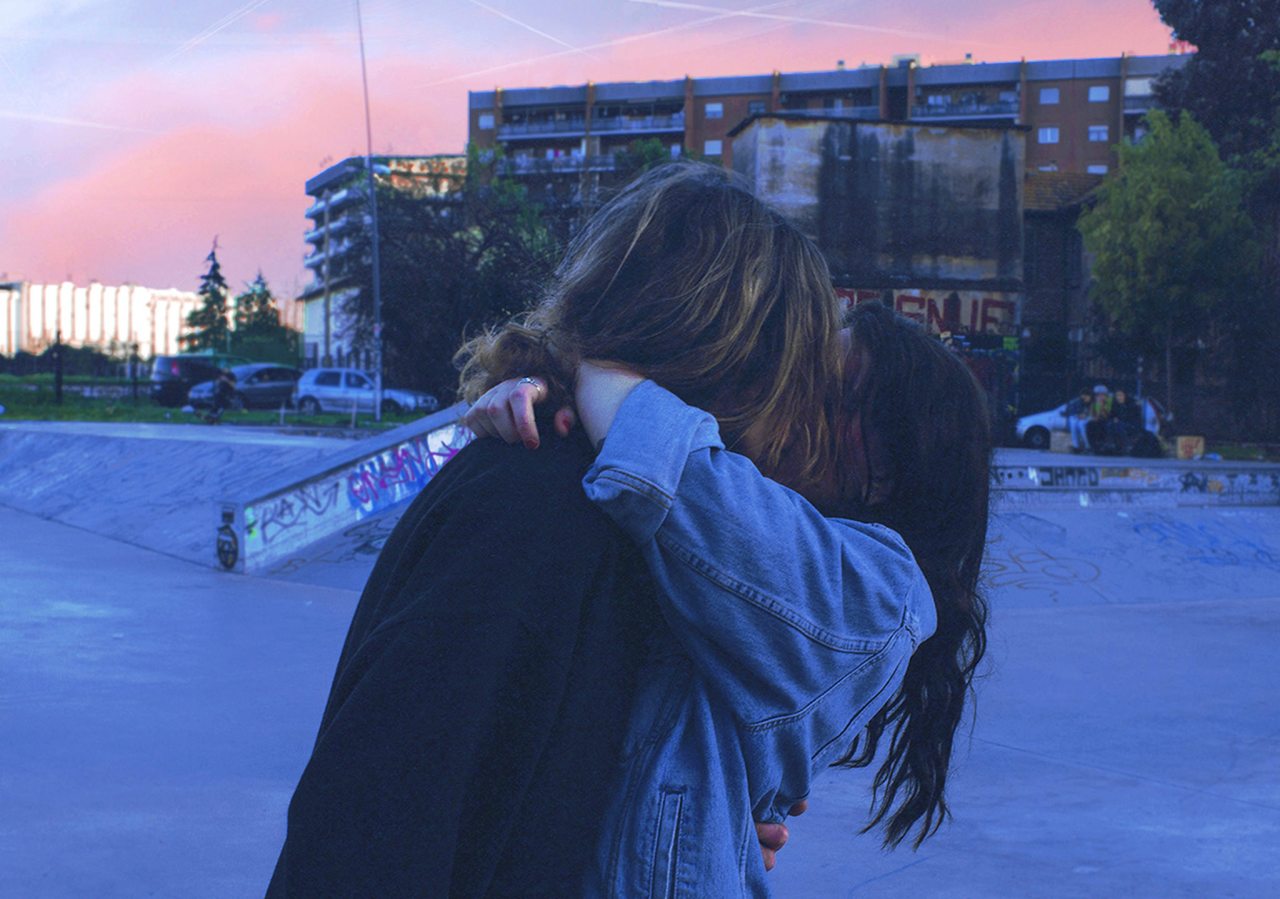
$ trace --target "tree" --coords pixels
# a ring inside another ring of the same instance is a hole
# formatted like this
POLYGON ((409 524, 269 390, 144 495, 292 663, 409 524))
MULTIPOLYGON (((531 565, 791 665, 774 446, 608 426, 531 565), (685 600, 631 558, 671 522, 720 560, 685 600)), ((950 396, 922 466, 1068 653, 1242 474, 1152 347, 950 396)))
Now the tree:
POLYGON ((233 352, 251 359, 297 365, 301 357, 302 339, 298 332, 282 324, 276 301, 263 275, 259 272, 254 281, 246 286, 246 290, 236 297, 234 317, 235 328, 230 343, 233 352))
POLYGON ((237 334, 248 334, 256 332, 271 333, 280 327, 279 311, 274 298, 260 270, 254 281, 247 285, 246 290, 237 296, 235 301, 234 326, 237 334))
MULTIPOLYGON (((455 395, 458 377, 451 358, 466 336, 532 306, 542 294, 560 248, 542 208, 530 200, 523 185, 502 175, 497 155, 484 157, 474 150, 470 153, 466 190, 458 194, 420 196, 379 185, 377 190, 380 242, 384 375, 389 384, 432 391, 445 400, 455 395)), ((367 350, 373 346, 374 328, 370 264, 370 236, 367 230, 357 237, 357 247, 344 258, 356 260, 350 269, 330 273, 347 277, 360 291, 347 311, 354 319, 354 344, 367 350)))
POLYGON ((1256 269, 1257 251, 1251 222, 1243 210, 1240 179, 1226 168, 1207 132, 1187 113, 1175 122, 1158 110, 1148 115, 1149 135, 1142 143, 1119 146, 1119 170, 1102 186, 1095 205, 1081 216, 1079 224, 1088 251, 1093 255, 1094 296, 1116 329, 1142 351, 1163 355, 1167 404, 1173 408, 1173 349, 1177 346, 1208 334, 1212 313, 1228 307, 1236 292, 1248 287, 1256 269))
POLYGON ((202 277, 198 292, 203 304, 188 314, 186 324, 191 330, 180 339, 186 350, 226 350, 229 344, 230 330, 227 319, 228 286, 223 275, 216 255, 217 240, 206 259, 210 266, 202 277))
POLYGON ((1156 95, 1162 107, 1171 112, 1189 111, 1207 130, 1232 165, 1245 164, 1254 153, 1272 143, 1280 99, 1280 70, 1269 62, 1268 54, 1280 50, 1280 0, 1154 0, 1154 7, 1178 39, 1194 44, 1198 50, 1181 69, 1168 72, 1156 85, 1156 95))

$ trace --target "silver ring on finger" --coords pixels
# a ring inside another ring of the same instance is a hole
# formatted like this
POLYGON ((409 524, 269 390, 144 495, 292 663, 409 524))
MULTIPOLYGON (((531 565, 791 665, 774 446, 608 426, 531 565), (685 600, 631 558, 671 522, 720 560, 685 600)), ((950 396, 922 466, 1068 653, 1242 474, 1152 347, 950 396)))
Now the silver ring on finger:
POLYGON ((517 383, 520 384, 530 384, 541 394, 543 390, 543 385, 534 378, 532 377, 526 376, 520 378, 517 383))

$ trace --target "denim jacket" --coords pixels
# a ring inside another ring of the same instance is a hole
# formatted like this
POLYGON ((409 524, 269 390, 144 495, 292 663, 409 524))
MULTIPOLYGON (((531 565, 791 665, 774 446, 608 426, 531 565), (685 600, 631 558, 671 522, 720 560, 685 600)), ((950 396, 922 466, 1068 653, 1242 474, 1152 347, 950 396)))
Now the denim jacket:
POLYGON ((873 714, 895 696, 913 651, 937 626, 930 588, 900 536, 883 526, 823 517, 799 495, 761 475, 746 457, 724 450, 714 418, 645 380, 624 402, 584 483, 588 496, 638 543, 655 579, 668 628, 659 628, 652 641, 624 746, 621 771, 586 894, 611 897, 768 896, 769 890, 752 820, 781 822, 793 804, 809 795, 812 777, 845 752, 873 714))

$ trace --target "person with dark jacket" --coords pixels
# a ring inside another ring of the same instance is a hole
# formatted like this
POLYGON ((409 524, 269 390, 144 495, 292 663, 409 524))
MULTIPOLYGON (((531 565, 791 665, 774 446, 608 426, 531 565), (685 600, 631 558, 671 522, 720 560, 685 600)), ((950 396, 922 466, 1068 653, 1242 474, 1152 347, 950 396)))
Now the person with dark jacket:
MULTIPOLYGON (((354 614, 313 751, 289 807, 287 834, 268 892, 269 897, 362 896, 581 896, 602 823, 603 809, 621 783, 623 742, 632 708, 659 679, 645 672, 666 663, 649 638, 656 616, 653 585, 635 548, 585 496, 581 482, 591 456, 581 442, 550 440, 538 454, 489 442, 462 450, 428 485, 389 537, 354 614)), ((545 372, 544 399, 556 410, 572 395, 572 374, 578 358, 607 357, 623 359, 682 398, 712 412, 730 443, 750 437, 760 469, 802 487, 836 464, 831 425, 838 393, 831 374, 840 370, 839 307, 822 254, 798 230, 716 167, 686 163, 655 168, 622 190, 578 232, 537 310, 464 347, 463 392, 468 399, 526 371, 545 372)))
POLYGON ((582 493, 581 480, 594 455, 580 433, 573 440, 552 439, 536 454, 495 441, 476 441, 451 460, 412 503, 379 557, 354 615, 312 753, 289 807, 287 836, 266 896, 270 897, 369 896, 575 896, 595 848, 650 633, 657 621, 652 582, 635 545, 582 493))
POLYGON ((1114 393, 1111 409, 1111 417, 1108 422, 1109 438, 1118 451, 1124 451, 1131 441, 1143 431, 1141 410, 1139 404, 1129 398, 1125 390, 1117 389, 1114 393))

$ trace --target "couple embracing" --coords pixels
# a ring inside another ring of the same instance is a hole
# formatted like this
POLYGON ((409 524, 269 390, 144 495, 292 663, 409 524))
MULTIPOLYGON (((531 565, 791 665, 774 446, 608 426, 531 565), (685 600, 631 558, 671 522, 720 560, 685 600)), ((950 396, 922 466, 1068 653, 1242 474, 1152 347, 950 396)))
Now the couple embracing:
POLYGON ((953 737, 985 642, 986 607, 976 587, 986 536, 990 444, 986 400, 964 365, 938 342, 878 303, 856 307, 843 327, 826 263, 812 243, 718 168, 678 163, 649 172, 605 205, 578 234, 536 310, 464 346, 463 389, 474 404, 465 421, 482 437, 452 460, 413 503, 387 542, 356 609, 313 751, 290 805, 287 836, 269 888, 269 896, 762 896, 787 816, 803 808, 814 777, 830 766, 877 766, 869 829, 882 827, 886 844, 924 840, 942 824, 953 737))

